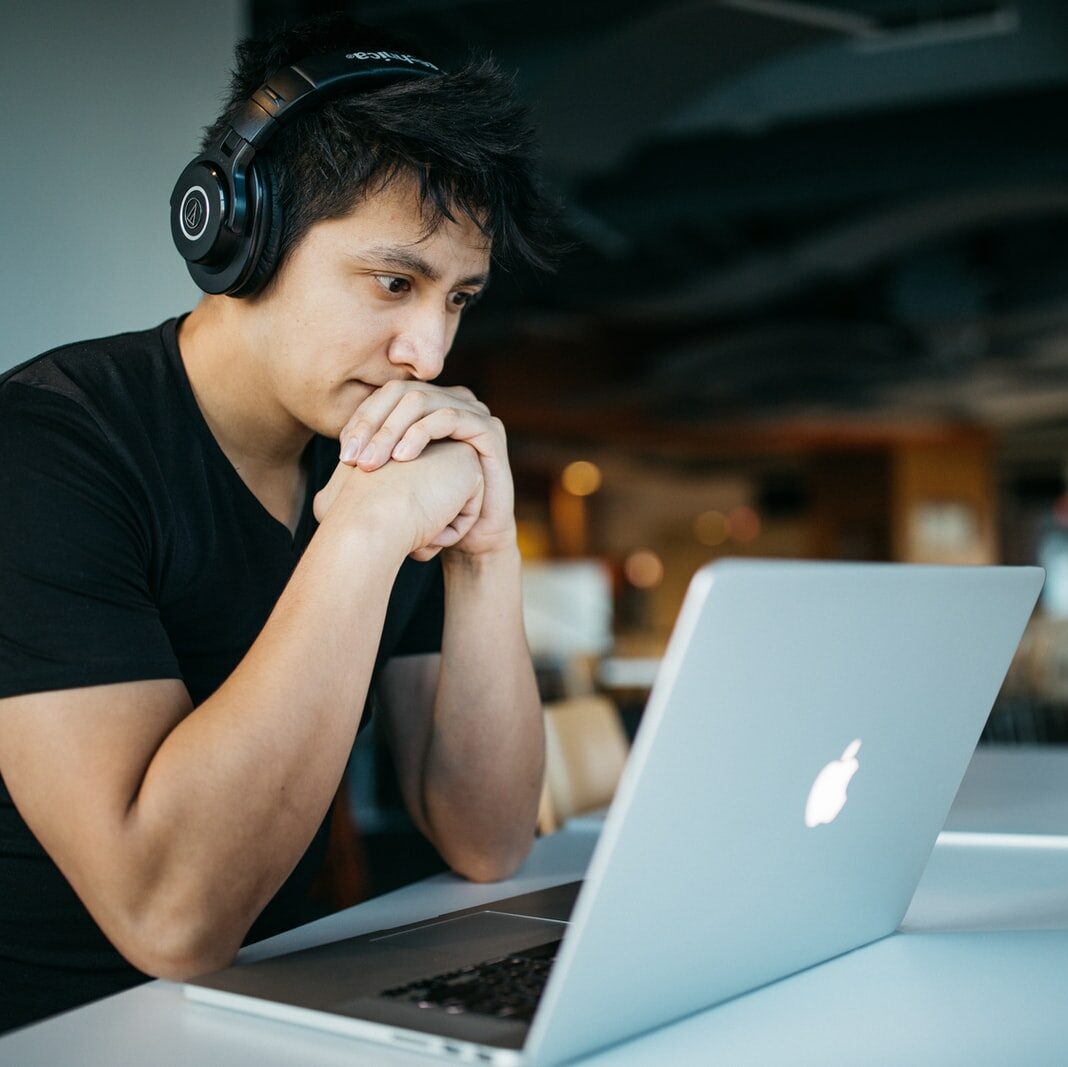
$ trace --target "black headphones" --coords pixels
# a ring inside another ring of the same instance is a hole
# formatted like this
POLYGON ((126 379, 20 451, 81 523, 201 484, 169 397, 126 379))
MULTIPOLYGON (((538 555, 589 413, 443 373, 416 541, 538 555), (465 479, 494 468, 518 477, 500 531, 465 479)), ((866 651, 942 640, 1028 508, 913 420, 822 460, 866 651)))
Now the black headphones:
POLYGON ((282 125, 324 98, 366 92, 398 81, 444 73, 433 63, 410 55, 389 51, 360 51, 316 56, 282 69, 261 86, 242 108, 221 136, 183 170, 170 197, 170 223, 173 240, 196 284, 205 292, 239 297, 252 295, 262 288, 275 268, 281 231, 281 209, 273 190, 269 165, 254 160, 282 125))

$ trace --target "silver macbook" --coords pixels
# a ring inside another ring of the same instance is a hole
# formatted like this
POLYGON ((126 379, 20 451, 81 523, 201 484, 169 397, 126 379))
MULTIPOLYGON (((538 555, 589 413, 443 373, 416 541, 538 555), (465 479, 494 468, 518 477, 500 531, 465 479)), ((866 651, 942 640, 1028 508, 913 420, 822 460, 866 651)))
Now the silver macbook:
POLYGON ((904 915, 1043 583, 1040 568, 964 567, 725 560, 703 567, 691 581, 632 751, 584 881, 217 972, 185 984, 188 998, 462 1061, 530 1065, 558 1064, 708 1007, 894 932, 904 915))

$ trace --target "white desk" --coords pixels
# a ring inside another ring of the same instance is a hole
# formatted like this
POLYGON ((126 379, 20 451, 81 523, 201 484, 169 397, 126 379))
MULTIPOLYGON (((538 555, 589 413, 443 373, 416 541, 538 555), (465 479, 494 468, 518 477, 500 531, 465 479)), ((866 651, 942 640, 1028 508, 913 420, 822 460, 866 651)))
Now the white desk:
MULTIPOLYGON (((1068 1062, 1068 1016, 1063 1007, 1063 990, 1068 972, 1068 842, 1047 835, 1068 829, 1068 751, 979 751, 947 825, 956 833, 988 828, 981 821, 998 816, 991 829, 1038 833, 1026 845, 945 836, 936 849, 899 934, 587 1059, 589 1065, 720 1064, 1060 1064, 1068 1062), (1009 810, 995 803, 1013 781, 1019 783, 1009 810)), ((434 1061, 309 1030, 184 1002, 178 986, 157 981, 0 1038, 0 1065, 55 1067, 62 1064, 254 1067, 426 1064, 434 1061)), ((579 878, 597 838, 580 827, 541 840, 516 878, 486 887, 441 875, 244 950, 240 959, 251 960, 579 878)))
POLYGON ((985 746, 976 750, 946 823, 946 830, 1068 835, 1068 748, 1027 746, 1011 747, 985 746))

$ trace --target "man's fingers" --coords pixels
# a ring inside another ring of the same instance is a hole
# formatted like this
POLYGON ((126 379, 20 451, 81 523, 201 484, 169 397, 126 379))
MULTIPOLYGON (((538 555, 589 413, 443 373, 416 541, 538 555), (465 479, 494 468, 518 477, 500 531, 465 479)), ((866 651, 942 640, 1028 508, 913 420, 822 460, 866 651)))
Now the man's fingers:
POLYGON ((342 450, 342 455, 366 470, 373 470, 388 460, 394 443, 404 433, 407 428, 431 410, 431 401, 426 394, 412 391, 404 394, 379 418, 379 411, 372 409, 370 413, 365 410, 368 401, 358 409, 359 419, 354 415, 355 423, 350 420, 352 431, 342 450))
POLYGON ((390 458, 404 461, 413 459, 420 455, 429 443, 434 440, 454 439, 464 441, 472 446, 482 456, 492 455, 497 445, 493 438, 495 423, 482 415, 461 409, 442 408, 432 412, 408 428, 392 450, 390 458))
POLYGON ((403 397, 357 458, 357 462, 362 469, 369 471, 381 466, 390 459, 397 443, 412 426, 417 423, 434 410, 435 401, 425 395, 412 392, 403 397))
POLYGON ((456 436, 461 424, 461 413, 453 408, 442 408, 428 415, 409 427, 392 449, 391 458, 399 460, 410 460, 419 456, 432 440, 442 440, 456 436))
POLYGON ((451 547, 457 543, 464 535, 450 526, 441 532, 429 545, 444 548, 451 547))
POLYGON ((342 461, 354 464, 375 434, 406 395, 417 395, 415 388, 408 383, 393 380, 372 392, 357 408, 339 434, 342 461))
POLYGON ((353 462, 398 403, 409 387, 401 381, 392 381, 374 390, 357 408, 339 435, 342 446, 342 462, 353 462))
POLYGON ((490 410, 487 405, 478 399, 472 390, 464 386, 452 386, 447 390, 463 401, 477 413, 488 415, 490 410))
POLYGON ((441 387, 419 382, 393 381, 376 390, 358 407, 339 434, 342 461, 353 466, 357 463, 366 470, 374 469, 388 460, 395 445, 411 425, 434 410, 445 408, 455 408, 477 415, 487 416, 490 410, 465 387, 441 387), (364 461, 359 458, 373 444, 374 450, 364 461))
POLYGON ((427 562, 443 550, 439 547, 425 547, 413 551, 408 555, 414 560, 422 562, 427 562))
POLYGON ((479 516, 477 511, 472 514, 462 513, 428 544, 444 548, 451 547, 463 539, 475 524, 479 516))
POLYGON ((444 548, 451 547, 461 541, 475 525, 480 518, 484 499, 484 483, 480 481, 476 492, 467 500, 459 513, 428 545, 444 548))
POLYGON ((345 426, 339 437, 341 444, 340 461, 347 464, 355 464, 357 458, 373 434, 375 428, 363 419, 345 426))
POLYGON ((479 478, 476 490, 467 500, 461 510, 447 526, 434 538, 425 545, 409 554, 411 558, 420 561, 427 561, 445 548, 449 548, 461 542, 480 520, 485 496, 485 481, 479 478))

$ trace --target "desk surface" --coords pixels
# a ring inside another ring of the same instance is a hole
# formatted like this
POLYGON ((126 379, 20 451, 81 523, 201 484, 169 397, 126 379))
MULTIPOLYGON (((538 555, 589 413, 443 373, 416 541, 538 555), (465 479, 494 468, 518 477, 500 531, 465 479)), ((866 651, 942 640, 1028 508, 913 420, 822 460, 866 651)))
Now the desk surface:
MULTIPOLYGON (((1063 1012, 1063 981, 1068 969, 1068 841, 1049 836, 1057 828, 1068 833, 1068 751, 978 751, 944 834, 929 864, 899 934, 587 1059, 589 1065, 645 1065, 658 1062, 746 1064, 969 1063, 1063 1063, 1068 1057, 1068 1013, 1063 1012), (1007 830, 1044 834, 1026 840, 959 836, 979 830, 1007 830)), ((427 1064, 430 1060, 299 1027, 187 1003, 176 985, 156 981, 0 1038, 0 1064, 27 1067, 72 1063, 113 1067, 150 1063, 164 1067, 200 1063, 241 1067, 427 1064)), ((527 863, 508 883, 478 885, 441 875, 243 950, 240 960, 252 960, 580 878, 598 836, 579 827, 539 841, 527 863)))
POLYGON ((1022 746, 1016 747, 984 746, 976 750, 946 822, 946 830, 1068 835, 1068 746, 1022 746))

